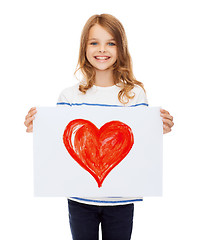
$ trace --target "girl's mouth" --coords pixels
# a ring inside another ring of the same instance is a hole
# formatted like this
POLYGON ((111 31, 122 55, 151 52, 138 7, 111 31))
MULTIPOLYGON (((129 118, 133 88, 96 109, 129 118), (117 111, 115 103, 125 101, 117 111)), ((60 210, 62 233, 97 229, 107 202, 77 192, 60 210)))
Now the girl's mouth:
POLYGON ((111 58, 108 56, 94 56, 95 59, 99 61, 105 61, 111 58))

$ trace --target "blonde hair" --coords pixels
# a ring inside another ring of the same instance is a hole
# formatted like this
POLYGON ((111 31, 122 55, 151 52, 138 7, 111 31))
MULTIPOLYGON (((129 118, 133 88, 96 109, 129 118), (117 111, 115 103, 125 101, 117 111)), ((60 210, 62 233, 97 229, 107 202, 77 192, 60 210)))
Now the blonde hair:
POLYGON ((96 24, 98 24, 107 30, 114 38, 116 42, 117 46, 117 53, 118 57, 116 62, 112 65, 113 72, 114 84, 116 85, 121 82, 122 86, 120 92, 119 90, 118 97, 119 101, 124 104, 128 103, 130 99, 134 98, 135 95, 130 96, 130 92, 134 87, 136 85, 140 86, 145 92, 145 90, 142 82, 136 80, 133 74, 132 66, 132 62, 130 54, 128 50, 127 38, 123 27, 119 20, 113 16, 109 14, 102 14, 98 15, 94 15, 89 18, 86 23, 83 29, 81 34, 79 55, 78 62, 75 73, 80 69, 87 83, 79 85, 79 90, 84 93, 93 86, 95 79, 95 71, 93 67, 87 59, 86 56, 86 50, 88 39, 90 29, 96 24), (126 101, 122 100, 125 96, 126 101))

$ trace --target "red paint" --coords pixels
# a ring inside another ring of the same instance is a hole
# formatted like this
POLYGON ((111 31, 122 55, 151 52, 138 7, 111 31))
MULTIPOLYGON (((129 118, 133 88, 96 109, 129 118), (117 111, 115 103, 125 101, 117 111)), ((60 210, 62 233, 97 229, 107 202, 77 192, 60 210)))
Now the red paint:
POLYGON ((99 129, 91 122, 87 120, 81 119, 77 119, 70 122, 66 127, 63 136, 63 141, 66 148, 69 153, 76 162, 93 176, 97 182, 99 187, 101 187, 104 180, 111 170, 121 162, 130 151, 133 145, 134 141, 134 137, 131 128, 127 125, 119 121, 112 121, 105 124, 99 129))

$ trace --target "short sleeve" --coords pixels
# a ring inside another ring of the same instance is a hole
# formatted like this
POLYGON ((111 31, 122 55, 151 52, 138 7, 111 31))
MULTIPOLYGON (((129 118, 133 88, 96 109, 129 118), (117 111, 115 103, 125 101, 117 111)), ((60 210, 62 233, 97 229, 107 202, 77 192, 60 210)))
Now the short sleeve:
POLYGON ((136 105, 140 104, 148 106, 148 102, 146 94, 144 90, 144 89, 139 86, 135 86, 133 90, 133 91, 135 95, 135 96, 132 100, 131 105, 136 105))
POLYGON ((140 88, 140 92, 138 96, 137 102, 140 103, 144 103, 148 104, 148 101, 147 96, 145 92, 142 88, 140 88))
POLYGON ((60 94, 57 101, 57 105, 66 104, 68 103, 69 105, 71 102, 71 98, 70 94, 71 96, 69 89, 64 89, 60 94))

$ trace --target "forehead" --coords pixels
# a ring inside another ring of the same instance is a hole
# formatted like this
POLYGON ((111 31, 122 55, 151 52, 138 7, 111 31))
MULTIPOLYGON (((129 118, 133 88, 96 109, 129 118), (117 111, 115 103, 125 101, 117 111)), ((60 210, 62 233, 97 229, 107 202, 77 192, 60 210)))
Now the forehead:
POLYGON ((98 24, 96 24, 92 27, 90 28, 92 29, 90 29, 88 38, 90 39, 94 38, 97 39, 101 38, 99 39, 106 39, 104 40, 110 39, 108 40, 114 39, 112 35, 103 27, 98 24))

